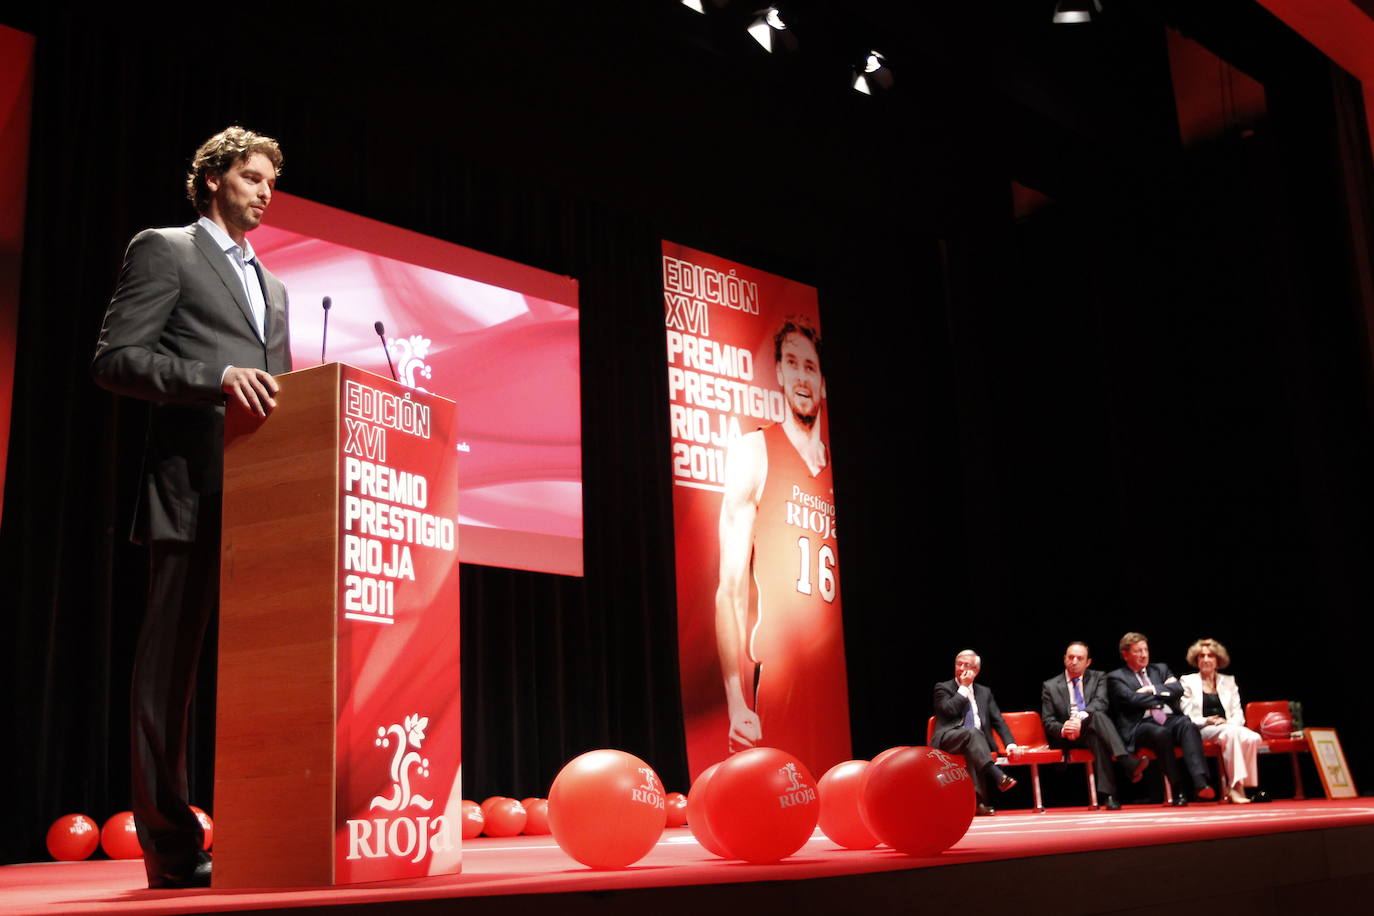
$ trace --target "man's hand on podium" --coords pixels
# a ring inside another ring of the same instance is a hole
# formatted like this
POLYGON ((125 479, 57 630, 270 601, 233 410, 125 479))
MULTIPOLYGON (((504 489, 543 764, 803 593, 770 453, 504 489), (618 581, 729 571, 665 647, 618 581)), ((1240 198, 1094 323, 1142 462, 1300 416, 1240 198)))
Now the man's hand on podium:
POLYGON ((279 383, 266 371, 254 368, 231 367, 223 374, 222 389, 225 394, 237 399, 244 407, 259 416, 266 417, 276 405, 274 397, 279 391, 279 383))

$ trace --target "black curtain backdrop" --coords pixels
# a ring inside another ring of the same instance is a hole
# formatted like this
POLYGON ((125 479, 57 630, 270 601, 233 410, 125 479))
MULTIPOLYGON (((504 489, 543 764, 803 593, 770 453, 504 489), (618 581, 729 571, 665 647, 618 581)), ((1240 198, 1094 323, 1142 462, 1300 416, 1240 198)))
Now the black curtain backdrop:
MULTIPOLYGON (((1372 640, 1370 371, 1359 289, 1370 241, 1351 214, 1372 170, 1357 86, 1258 12, 1181 24, 1265 84, 1271 116, 1254 134, 1184 151, 1174 129, 1162 28, 1172 3, 1082 43, 1025 14, 915 13, 913 4, 806 4, 821 30, 792 59, 766 59, 743 33, 668 1, 413 6, 403 13, 317 5, 182 15, 176 24, 52 6, 9 21, 39 36, 16 396, 0 556, 14 626, 1 652, 11 794, 0 861, 41 860, 47 823, 72 810, 102 819, 128 806, 127 685, 146 579, 144 553, 126 542, 145 413, 90 382, 88 363, 126 241, 140 227, 190 222, 179 184, 192 149, 225 124, 241 123, 281 139, 287 158, 279 189, 579 279, 581 293, 586 574, 582 579, 464 566, 462 580, 465 796, 544 794, 563 762, 586 749, 617 746, 648 759, 670 790, 687 790, 678 688, 658 241, 664 237, 816 285, 820 290, 840 513, 854 754, 922 741, 933 682, 949 676, 953 654, 973 645, 1003 709, 1032 709, 1070 639, 1088 639, 1099 669, 1116 667, 1118 636, 1136 628, 1180 674, 1187 644, 1206 635, 1228 644, 1246 699, 1301 698, 1310 723, 1339 727, 1358 782, 1374 786, 1374 745, 1362 724, 1363 650, 1372 640), (869 99, 850 92, 840 47, 875 29, 902 69, 894 93, 869 99), (1052 198, 1035 214, 1013 219, 1012 179, 1052 198), (1074 61, 1112 68, 1091 81, 1072 78, 1074 61)), ((213 655, 208 655, 194 717, 193 797, 213 810, 213 655)), ((1078 775, 1049 776, 1050 801, 1079 802, 1078 775)), ((1285 764, 1266 761, 1261 777, 1279 795, 1292 791, 1285 764)), ((295 320, 308 320, 318 304, 295 301, 295 320)))

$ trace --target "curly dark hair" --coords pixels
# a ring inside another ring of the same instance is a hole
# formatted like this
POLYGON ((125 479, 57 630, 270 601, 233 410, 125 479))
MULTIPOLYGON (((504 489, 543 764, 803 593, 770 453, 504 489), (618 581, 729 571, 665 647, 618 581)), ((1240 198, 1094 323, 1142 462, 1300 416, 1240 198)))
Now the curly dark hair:
POLYGON ((821 364, 822 344, 820 333, 811 320, 807 316, 796 314, 785 317, 774 337, 774 348, 775 362, 780 363, 782 346, 787 336, 794 333, 802 335, 811 341, 817 353, 817 359, 821 364))
POLYGON ((265 155, 272 163, 279 175, 282 169, 282 153, 276 140, 238 126, 230 126, 202 143, 195 153, 185 183, 188 198, 194 205, 198 213, 205 214, 212 196, 205 179, 207 174, 222 174, 238 162, 246 159, 257 152, 265 155))

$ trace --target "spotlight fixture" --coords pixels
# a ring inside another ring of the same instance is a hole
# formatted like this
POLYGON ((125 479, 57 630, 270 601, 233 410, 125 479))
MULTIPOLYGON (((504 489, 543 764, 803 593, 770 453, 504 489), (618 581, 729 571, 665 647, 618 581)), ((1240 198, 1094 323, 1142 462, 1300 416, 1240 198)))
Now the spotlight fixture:
POLYGON ((796 48, 796 39, 779 12, 778 7, 774 5, 754 12, 755 18, 747 30, 765 51, 772 52, 780 47, 790 51, 796 48))
POLYGON ((853 72, 852 89, 871 96, 874 88, 887 89, 891 87, 894 81, 893 73, 884 55, 875 49, 868 51, 853 72))
MULTIPOLYGON (((702 0, 680 0, 682 5, 700 14, 707 15, 706 5, 702 0)), ((728 5, 732 0, 711 0, 711 5, 716 9, 722 9, 728 5)))
POLYGON ((1101 0, 1061 0, 1056 5, 1052 20, 1056 24, 1071 24, 1091 22, 1094 16, 1102 14, 1102 5, 1101 0))

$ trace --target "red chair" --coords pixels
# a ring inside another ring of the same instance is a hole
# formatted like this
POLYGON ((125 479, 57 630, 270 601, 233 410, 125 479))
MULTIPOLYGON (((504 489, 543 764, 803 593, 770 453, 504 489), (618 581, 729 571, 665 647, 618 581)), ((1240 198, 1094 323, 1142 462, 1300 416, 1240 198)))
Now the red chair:
POLYGON ((1265 716, 1274 711, 1287 715, 1291 712, 1290 701, 1256 701, 1245 704, 1245 725, 1253 731, 1261 734, 1259 753, 1286 753, 1290 755, 1295 791, 1294 800, 1304 800, 1305 796, 1298 760, 1298 753, 1311 753, 1304 737, 1269 738, 1262 735, 1260 727, 1265 716))
POLYGON ((1039 771, 1039 765, 1065 762, 1085 765, 1090 809, 1098 809, 1094 769, 1095 757, 1091 750, 1083 748, 1069 748, 1066 755, 1064 750, 1050 747, 1039 712, 1030 711, 1004 713, 1003 718, 1011 732, 1015 743, 1023 750, 1014 757, 1007 756, 1001 737, 996 737, 1002 753, 998 760, 1000 766, 1030 766, 1035 809, 1037 813, 1044 813, 1039 771))
MULTIPOLYGON (((1289 753, 1292 764, 1295 789, 1295 800, 1305 799, 1299 770, 1297 753, 1311 753, 1304 738, 1285 738, 1271 739, 1262 737, 1258 753, 1289 753)), ((1260 734, 1260 724, 1265 716, 1271 712, 1290 713, 1290 701, 1257 701, 1246 704, 1245 726, 1260 734)), ((1218 800, 1222 799, 1224 790, 1220 761, 1221 751, 1220 744, 1213 740, 1203 742, 1203 750, 1206 757, 1216 759, 1217 772, 1218 800)), ((1164 775, 1164 794, 1166 804, 1172 799, 1172 791, 1168 776, 1164 775)), ((1142 758, 1156 759, 1154 753, 1148 749, 1140 749, 1135 753, 1142 758)), ((1175 756, 1182 759, 1183 753, 1181 748, 1175 748, 1175 756)))
MULTIPOLYGON (((1202 747, 1205 758, 1214 758, 1216 769, 1216 784, 1218 788, 1218 794, 1216 800, 1222 800, 1222 792, 1224 791, 1220 758, 1221 754, 1221 745, 1212 739, 1202 743, 1202 747)), ((1165 803, 1169 802, 1172 796, 1171 785, 1166 772, 1161 774, 1164 782, 1165 803)), ((1174 746, 1174 756, 1178 759, 1182 760, 1184 756, 1182 747, 1174 746)), ((1137 756, 1155 758, 1152 750, 1137 751, 1137 756)))
MULTIPOLYGON (((1002 766, 1029 766, 1031 770, 1034 806, 1037 813, 1045 813, 1039 777, 1039 765, 1060 763, 1066 759, 1063 751, 1049 747, 1040 716, 1036 711, 1004 713, 1003 718, 1012 733, 1014 742, 1023 749, 1014 759, 1008 756, 1000 735, 995 734, 997 749, 994 753, 995 762, 1002 766)), ((1084 749, 1070 749, 1066 762, 1086 764, 1090 808, 1097 809, 1094 763, 1095 758, 1091 751, 1084 749)), ((927 721, 927 745, 932 740, 936 719, 932 716, 927 721)))
MULTIPOLYGON (((1221 749, 1219 744, 1214 741, 1204 741, 1203 746, 1204 757, 1216 758, 1217 772, 1218 776, 1217 785, 1221 786, 1220 772, 1220 759, 1221 749)), ((1169 804, 1172 800, 1172 786, 1165 769, 1161 768, 1161 776, 1163 783, 1164 804, 1169 804)), ((1143 759, 1157 760, 1157 756, 1151 748, 1140 748, 1135 751, 1135 755, 1143 759)), ((1184 756, 1182 747, 1174 746, 1174 757, 1182 760, 1184 756)), ((1217 800, 1222 799, 1219 791, 1217 800)))
MULTIPOLYGON (((1167 806, 1172 800, 1172 788, 1165 769, 1160 766, 1160 773, 1163 783, 1164 802, 1167 806)), ((1133 752, 1137 757, 1157 762, 1158 758, 1154 751, 1149 748, 1138 748, 1133 752)), ((1181 757, 1181 752, 1176 748, 1175 754, 1181 757)))
MULTIPOLYGON (((926 741, 926 746, 931 746, 931 742, 933 737, 933 733, 935 729, 936 719, 934 716, 928 717, 926 741)), ((993 750, 992 755, 995 763, 999 756, 998 750, 993 750)), ((958 757, 963 755, 954 755, 958 757)))

